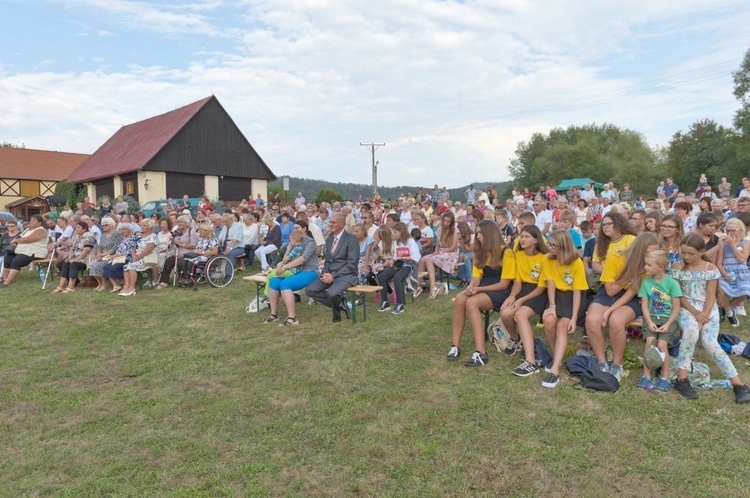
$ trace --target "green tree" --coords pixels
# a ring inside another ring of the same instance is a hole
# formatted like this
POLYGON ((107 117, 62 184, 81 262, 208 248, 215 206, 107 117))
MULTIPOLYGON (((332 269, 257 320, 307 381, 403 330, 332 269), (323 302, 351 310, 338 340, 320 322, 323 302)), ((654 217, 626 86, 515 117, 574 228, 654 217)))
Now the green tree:
POLYGON ((287 203, 289 200, 290 196, 288 192, 284 190, 282 185, 276 184, 269 184, 268 189, 268 195, 270 200, 277 192, 282 202, 287 203))
POLYGON ((658 172, 655 167, 655 156, 643 137, 636 132, 605 123, 601 125, 593 124, 552 129, 548 135, 534 133, 528 142, 519 143, 516 152, 516 157, 511 160, 509 170, 518 186, 535 190, 541 185, 557 185, 562 179, 588 177, 598 181, 614 181, 619 184, 626 182, 630 184, 636 194, 650 189, 648 184, 658 172))
POLYGON ((738 142, 736 133, 732 129, 724 127, 709 119, 705 119, 693 123, 688 131, 684 133, 680 131, 674 134, 669 143, 667 150, 666 171, 680 187, 681 191, 688 192, 695 189, 700 175, 705 173, 710 184, 715 185, 719 184, 722 177, 726 177, 735 185, 744 174, 738 154, 738 142))
MULTIPOLYGON (((750 48, 746 52, 739 69, 733 73, 734 86, 733 93, 735 97, 740 103, 740 108, 735 112, 734 123, 738 135, 736 140, 737 152, 746 164, 750 159, 750 48)), ((748 175, 747 167, 744 167, 744 174, 736 176, 748 175)))
POLYGON ((344 196, 332 189, 326 188, 322 188, 319 192, 314 202, 321 202, 326 201, 324 202, 342 201, 345 199, 344 196))

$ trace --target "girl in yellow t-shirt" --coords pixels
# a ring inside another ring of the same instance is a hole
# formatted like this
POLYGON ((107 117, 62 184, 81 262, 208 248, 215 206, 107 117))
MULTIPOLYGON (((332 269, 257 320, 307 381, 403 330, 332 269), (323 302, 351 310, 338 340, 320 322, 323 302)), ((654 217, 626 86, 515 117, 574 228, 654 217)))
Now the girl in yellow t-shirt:
POLYGON ((513 374, 523 377, 531 375, 540 368, 535 359, 533 330, 529 319, 535 315, 541 315, 547 303, 547 297, 543 287, 538 286, 544 261, 548 250, 540 231, 535 225, 528 225, 523 228, 519 236, 520 240, 518 250, 515 254, 516 268, 516 277, 509 296, 501 308, 501 319, 509 335, 509 344, 504 353, 513 355, 522 343, 525 355, 525 361, 513 370, 513 374))
POLYGON ((578 319, 585 315, 585 299, 583 295, 588 288, 583 262, 575 246, 571 236, 567 230, 556 230, 550 235, 549 252, 542 268, 542 276, 539 282, 539 287, 546 287, 549 304, 543 315, 543 321, 547 338, 553 354, 553 364, 547 371, 547 375, 541 386, 554 389, 559 382, 559 372, 568 344, 568 335, 575 332, 578 319))

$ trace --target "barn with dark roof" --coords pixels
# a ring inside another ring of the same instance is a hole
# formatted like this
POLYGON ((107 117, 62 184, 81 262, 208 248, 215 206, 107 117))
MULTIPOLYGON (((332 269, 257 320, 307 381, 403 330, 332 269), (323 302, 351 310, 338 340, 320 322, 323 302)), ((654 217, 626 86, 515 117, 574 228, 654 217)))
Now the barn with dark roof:
POLYGON ((166 198, 197 197, 204 194, 213 199, 218 198, 225 201, 237 201, 259 193, 267 199, 267 182, 277 178, 242 133, 214 95, 181 108, 122 127, 68 177, 68 181, 86 184, 89 196, 95 200, 105 195, 112 198, 122 195, 132 195, 139 203, 166 198))

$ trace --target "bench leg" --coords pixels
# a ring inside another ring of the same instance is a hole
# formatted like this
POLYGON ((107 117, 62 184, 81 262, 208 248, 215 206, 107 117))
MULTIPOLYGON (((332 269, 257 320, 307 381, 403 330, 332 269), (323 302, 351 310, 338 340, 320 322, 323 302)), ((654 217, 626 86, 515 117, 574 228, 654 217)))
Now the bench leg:
POLYGON ((353 292, 348 291, 348 295, 351 306, 352 325, 356 324, 356 318, 357 314, 356 307, 357 309, 356 302, 356 294, 353 292))

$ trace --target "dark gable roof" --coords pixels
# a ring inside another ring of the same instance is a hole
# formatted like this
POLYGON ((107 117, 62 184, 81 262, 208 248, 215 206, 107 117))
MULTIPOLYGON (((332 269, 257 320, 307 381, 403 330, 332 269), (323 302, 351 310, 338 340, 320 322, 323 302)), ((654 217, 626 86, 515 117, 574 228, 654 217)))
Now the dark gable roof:
POLYGON ((74 171, 90 156, 86 154, 82 154, 7 147, 0 147, 0 178, 30 180, 62 181, 74 171))
POLYGON ((211 96, 175 110, 135 123, 122 127, 108 140, 86 161, 68 177, 68 181, 79 183, 123 174, 140 170, 160 151, 209 100, 216 97, 211 96))
MULTIPOLYGON (((144 170, 191 172, 175 168, 173 162, 178 161, 187 164, 206 163, 207 157, 217 153, 214 149, 202 147, 186 153, 190 146, 184 147, 186 141, 194 147, 204 142, 195 137, 203 136, 218 120, 226 125, 222 140, 226 137, 225 148, 231 140, 232 147, 239 147, 248 163, 235 156, 237 168, 246 174, 253 169, 253 177, 274 180, 275 176, 249 143, 214 95, 175 110, 122 127, 87 160, 68 177, 68 181, 80 183, 144 170)), ((240 176, 222 171, 206 172, 202 174, 240 176)), ((223 161, 219 160, 214 162, 221 166, 223 161)))

